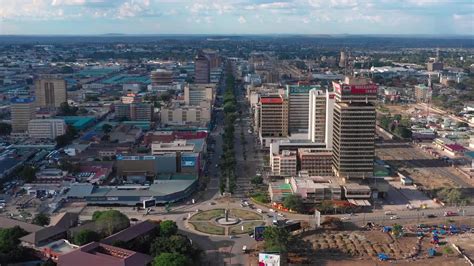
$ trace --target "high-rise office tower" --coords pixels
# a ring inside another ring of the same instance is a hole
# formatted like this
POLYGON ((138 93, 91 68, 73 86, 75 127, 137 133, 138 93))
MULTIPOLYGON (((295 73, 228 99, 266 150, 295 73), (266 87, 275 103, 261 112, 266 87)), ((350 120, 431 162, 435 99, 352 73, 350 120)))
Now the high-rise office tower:
POLYGON ((259 118, 259 131, 261 137, 286 137, 288 134, 288 101, 284 97, 280 95, 280 96, 261 96, 258 106, 259 118))
POLYGON ((347 63, 347 58, 346 53, 343 49, 340 53, 339 67, 344 68, 345 68, 347 63))
POLYGON ((308 138, 313 142, 321 143, 325 143, 327 149, 331 149, 333 142, 333 120, 334 110, 335 94, 332 92, 324 91, 320 89, 311 89, 309 96, 309 107, 308 130, 308 138))
POLYGON ((375 149, 375 139, 376 111, 373 103, 376 99, 377 95, 377 86, 365 78, 350 77, 346 77, 344 82, 333 82, 333 86, 335 91, 336 103, 335 101, 333 128, 334 132, 333 137, 333 166, 335 173, 338 177, 349 179, 361 178, 365 178, 373 176, 375 149))
POLYGON ((12 131, 16 133, 20 132, 24 132, 28 130, 28 124, 31 119, 34 119, 35 113, 35 102, 34 98, 12 98, 10 107, 12 124, 12 131))
POLYGON ((287 97, 288 101, 288 125, 290 134, 299 133, 303 133, 307 132, 308 128, 308 117, 309 99, 310 91, 314 88, 320 88, 320 86, 296 85, 287 85, 286 90, 287 97))
POLYGON ((35 89, 36 103, 38 107, 43 107, 58 108, 62 103, 67 102, 67 92, 66 90, 67 86, 66 81, 62 79, 52 78, 43 78, 35 81, 35 89))
POLYGON ((210 63, 208 59, 202 54, 201 53, 196 56, 195 61, 195 83, 201 84, 205 84, 210 83, 210 63))

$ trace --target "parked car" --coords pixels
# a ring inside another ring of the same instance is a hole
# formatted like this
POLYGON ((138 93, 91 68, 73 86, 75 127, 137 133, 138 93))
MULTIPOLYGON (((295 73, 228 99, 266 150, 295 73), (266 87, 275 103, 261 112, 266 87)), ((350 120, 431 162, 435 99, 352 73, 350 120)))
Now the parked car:
POLYGON ((445 218, 446 217, 453 216, 457 216, 458 214, 456 212, 448 211, 444 213, 445 218))
POLYGON ((399 219, 399 217, 395 215, 394 215, 390 217, 390 220, 394 220, 399 219))
POLYGON ((428 216, 427 214, 427 218, 436 218, 437 216, 433 214, 429 214, 428 216))

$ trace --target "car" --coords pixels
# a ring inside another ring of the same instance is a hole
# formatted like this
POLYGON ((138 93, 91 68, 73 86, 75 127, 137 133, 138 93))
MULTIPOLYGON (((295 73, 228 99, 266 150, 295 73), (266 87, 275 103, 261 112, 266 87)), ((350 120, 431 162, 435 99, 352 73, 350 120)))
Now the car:
POLYGON ((342 221, 346 221, 352 219, 348 216, 344 217, 341 218, 342 221))
POLYGON ((275 210, 271 209, 268 210, 271 212, 275 212, 275 210))
POLYGON ((427 214, 427 218, 436 218, 437 216, 433 214, 429 214, 428 216, 427 214))
POLYGON ((277 213, 278 216, 283 217, 284 217, 284 214, 280 213, 277 213))
POLYGON ((453 216, 457 216, 458 214, 456 212, 448 211, 444 213, 445 218, 446 217, 453 216))
POLYGON ((386 210, 385 215, 396 215, 391 211, 387 211, 386 210))
POLYGON ((261 214, 263 213, 262 209, 257 209, 257 212, 261 214))
POLYGON ((390 220, 394 220, 399 219, 399 217, 395 215, 394 215, 390 217, 390 220))

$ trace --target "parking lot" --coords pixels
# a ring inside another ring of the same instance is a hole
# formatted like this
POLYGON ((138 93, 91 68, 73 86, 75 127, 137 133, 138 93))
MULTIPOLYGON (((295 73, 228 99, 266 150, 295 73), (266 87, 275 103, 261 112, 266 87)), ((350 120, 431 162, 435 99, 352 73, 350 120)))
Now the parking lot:
POLYGON ((396 181, 391 181, 389 189, 387 196, 384 201, 382 207, 383 210, 389 210, 393 211, 398 210, 403 210, 409 208, 437 208, 442 207, 429 198, 422 192, 418 190, 413 186, 403 186, 400 182, 396 181))

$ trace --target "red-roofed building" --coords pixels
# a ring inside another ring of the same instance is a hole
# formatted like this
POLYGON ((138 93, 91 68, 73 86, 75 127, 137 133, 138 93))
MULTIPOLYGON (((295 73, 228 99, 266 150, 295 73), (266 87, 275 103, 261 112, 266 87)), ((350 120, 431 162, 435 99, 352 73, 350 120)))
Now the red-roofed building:
POLYGON ((262 96, 258 105, 256 109, 258 119, 257 124, 259 130, 259 134, 261 138, 273 137, 286 137, 288 134, 288 101, 284 97, 280 95, 281 96, 262 96))
POLYGON ((82 266, 86 265, 115 266, 136 266, 147 265, 152 262, 152 257, 148 255, 128 250, 97 242, 92 242, 64 255, 60 255, 58 261, 58 266, 82 266))

